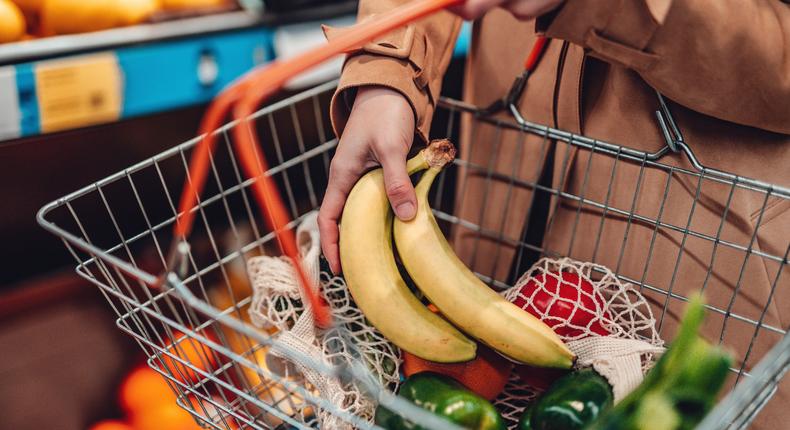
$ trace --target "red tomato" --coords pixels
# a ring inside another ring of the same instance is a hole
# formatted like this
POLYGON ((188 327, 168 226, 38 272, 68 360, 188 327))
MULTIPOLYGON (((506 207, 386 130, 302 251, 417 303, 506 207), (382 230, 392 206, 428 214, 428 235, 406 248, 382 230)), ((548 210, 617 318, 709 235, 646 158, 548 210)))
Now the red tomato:
MULTIPOLYGON (((562 337, 577 337, 582 335, 586 332, 576 327, 588 327, 594 333, 604 336, 611 334, 601 324, 599 320, 595 320, 598 310, 604 308, 605 304, 603 298, 596 293, 591 283, 574 273, 564 272, 559 273, 553 272, 548 276, 542 273, 529 280, 522 288, 519 295, 514 299, 513 303, 536 317, 540 318, 558 334, 562 337), (526 300, 531 297, 531 304, 526 300), (557 282, 560 277, 562 282, 557 282)), ((608 312, 604 314, 609 317, 608 312)))

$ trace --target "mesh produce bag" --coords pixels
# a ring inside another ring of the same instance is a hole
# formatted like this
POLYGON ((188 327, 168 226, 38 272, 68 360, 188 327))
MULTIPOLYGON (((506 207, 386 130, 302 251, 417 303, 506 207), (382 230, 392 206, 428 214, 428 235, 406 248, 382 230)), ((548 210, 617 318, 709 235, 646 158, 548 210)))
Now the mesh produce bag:
MULTIPOLYGON (((295 271, 288 258, 266 256, 251 258, 248 263, 248 271, 253 289, 253 299, 249 311, 252 323, 259 327, 277 330, 278 345, 271 349, 267 358, 267 364, 271 370, 283 374, 291 366, 323 398, 329 401, 338 409, 372 423, 377 403, 352 382, 342 383, 330 375, 325 375, 307 365, 289 362, 277 358, 287 355, 277 346, 281 345, 329 365, 350 365, 353 360, 362 359, 380 384, 396 392, 400 379, 399 370, 401 361, 399 349, 368 323, 361 311, 355 305, 344 280, 320 271, 319 261, 320 249, 316 216, 315 211, 304 218, 297 231, 297 237, 304 266, 316 285, 320 285, 321 295, 329 304, 336 327, 325 331, 314 327, 312 311, 303 299, 295 271)), ((351 429, 350 425, 320 407, 317 414, 319 428, 334 429, 351 429)))
POLYGON ((543 258, 537 262, 517 281, 515 286, 503 292, 503 296, 539 318, 553 329, 578 357, 577 366, 591 366, 608 379, 614 388, 616 400, 623 397, 640 383, 643 375, 652 366, 656 354, 663 352, 663 343, 655 327, 655 319, 649 304, 634 286, 620 281, 614 273, 605 266, 576 261, 569 258, 555 259, 543 258), (556 318, 564 312, 554 310, 561 307, 570 310, 568 318, 556 318), (537 306, 539 300, 547 305, 537 306), (582 320, 584 325, 576 324, 582 320))
MULTIPOLYGON (((664 351, 663 343, 655 327, 655 319, 646 300, 633 285, 621 282, 612 271, 601 265, 576 261, 568 258, 556 259, 543 258, 534 264, 513 286, 502 293, 504 297, 539 318, 553 329, 577 356, 576 368, 592 367, 610 382, 616 402, 623 398, 640 383, 659 355, 664 351)), ((529 402, 541 391, 528 385, 513 374, 502 394, 496 399, 495 404, 512 428, 529 402)))

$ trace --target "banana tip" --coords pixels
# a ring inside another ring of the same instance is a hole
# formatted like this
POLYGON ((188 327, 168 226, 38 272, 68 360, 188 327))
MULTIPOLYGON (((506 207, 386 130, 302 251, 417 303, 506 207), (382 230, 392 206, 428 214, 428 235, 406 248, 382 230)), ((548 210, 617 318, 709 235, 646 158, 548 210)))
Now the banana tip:
POLYGON ((456 149, 449 139, 432 140, 425 151, 425 157, 429 166, 433 168, 441 168, 450 163, 455 159, 456 149))

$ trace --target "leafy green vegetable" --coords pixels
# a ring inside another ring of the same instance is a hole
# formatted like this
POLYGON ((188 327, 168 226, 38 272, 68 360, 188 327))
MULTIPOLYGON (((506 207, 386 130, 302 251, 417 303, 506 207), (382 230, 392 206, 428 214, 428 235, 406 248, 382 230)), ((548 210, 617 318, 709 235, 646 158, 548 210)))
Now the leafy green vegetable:
POLYGON ((691 299, 677 335, 674 341, 652 370, 647 374, 643 383, 617 405, 593 423, 587 430, 692 430, 715 405, 717 395, 726 380, 732 361, 731 356, 719 347, 712 345, 699 336, 699 330, 704 318, 704 303, 700 295, 691 299))

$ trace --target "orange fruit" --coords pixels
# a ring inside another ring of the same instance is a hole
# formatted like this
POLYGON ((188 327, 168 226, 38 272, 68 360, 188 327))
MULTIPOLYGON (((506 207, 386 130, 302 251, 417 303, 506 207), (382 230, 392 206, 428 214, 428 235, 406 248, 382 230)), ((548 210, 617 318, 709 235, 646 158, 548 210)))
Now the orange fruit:
POLYGON ((26 33, 26 22, 23 13, 17 5, 7 0, 0 0, 0 43, 13 42, 21 39, 26 33))
POLYGON ((189 400, 194 411, 204 418, 208 421, 222 428, 227 428, 231 430, 237 430, 239 427, 234 418, 228 414, 222 409, 218 408, 215 404, 230 410, 230 408, 226 407, 227 402, 218 396, 213 396, 211 401, 192 395, 190 395, 189 400))
POLYGON ((103 0, 44 0, 41 10, 41 23, 45 34, 66 34, 90 32, 140 23, 146 20, 159 9, 158 0, 117 0, 113 1, 103 0))
POLYGON ((471 361, 460 363, 438 363, 425 360, 403 350, 403 371, 407 377, 420 372, 431 371, 451 377, 475 393, 489 400, 496 398, 504 389, 514 365, 508 360, 484 345, 478 343, 477 357, 471 361))
POLYGON ((228 6, 229 4, 228 0, 161 0, 162 6, 168 10, 184 10, 207 9, 228 6))
POLYGON ((116 8, 116 12, 122 25, 133 25, 141 23, 147 20, 155 13, 159 11, 160 7, 159 0, 124 0, 119 2, 116 8))
POLYGON ((122 421, 116 420, 106 420, 97 423, 90 427, 89 430, 135 430, 132 426, 122 421))
POLYGON ((38 13, 43 5, 44 0, 11 0, 16 4, 17 4, 22 11, 26 13, 38 13))
MULTIPOLYGON (((190 365, 205 372, 210 373, 217 367, 216 353, 207 346, 198 341, 179 332, 174 332, 175 341, 163 347, 167 353, 162 353, 162 361, 165 367, 163 370, 170 373, 174 378, 183 383, 189 385, 193 385, 206 378, 202 374, 193 370, 190 365)), ((202 335, 214 342, 217 342, 216 338, 209 333, 203 331, 202 335)))
POLYGON ((183 409, 173 401, 158 406, 146 408, 136 411, 131 417, 131 421, 135 430, 204 430, 196 422, 190 413, 183 409))
POLYGON ((120 388, 119 393, 119 402, 124 411, 129 414, 133 414, 139 411, 166 404, 174 403, 177 398, 163 377, 155 371, 147 367, 139 367, 131 372, 125 379, 120 388))

